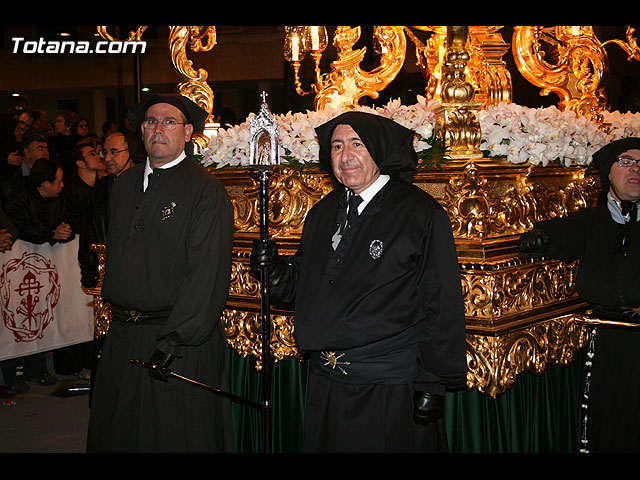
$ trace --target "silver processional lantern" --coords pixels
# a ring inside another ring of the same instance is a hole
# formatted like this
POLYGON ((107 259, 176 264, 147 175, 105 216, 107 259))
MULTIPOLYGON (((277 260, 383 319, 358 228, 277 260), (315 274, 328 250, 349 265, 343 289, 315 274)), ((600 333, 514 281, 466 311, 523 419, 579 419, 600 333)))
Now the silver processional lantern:
MULTIPOLYGON (((270 111, 266 102, 267 93, 261 92, 262 102, 259 113, 250 120, 250 165, 260 173, 260 241, 266 243, 269 239, 268 179, 269 173, 272 167, 279 164, 279 149, 277 119, 270 111)), ((272 411, 271 398, 271 354, 270 350, 271 328, 269 290, 269 275, 268 266, 261 266, 260 276, 261 284, 261 315, 262 345, 261 358, 262 383, 263 447, 265 453, 269 453, 271 449, 271 415, 272 411)))
POLYGON ((266 92, 261 92, 262 102, 259 113, 250 120, 250 157, 249 161, 250 165, 259 170, 264 171, 270 170, 272 166, 279 164, 279 154, 278 141, 279 139, 277 121, 275 117, 270 111, 266 102, 266 92))

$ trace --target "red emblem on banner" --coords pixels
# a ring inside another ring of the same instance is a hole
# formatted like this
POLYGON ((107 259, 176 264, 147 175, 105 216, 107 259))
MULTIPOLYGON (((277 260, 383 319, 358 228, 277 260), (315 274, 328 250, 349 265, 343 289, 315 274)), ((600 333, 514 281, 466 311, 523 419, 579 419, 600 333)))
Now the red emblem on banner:
POLYGON ((11 259, 4 264, 0 273, 0 307, 4 324, 6 328, 13 332, 16 342, 27 342, 42 338, 46 328, 54 319, 53 310, 60 297, 60 287, 58 273, 52 262, 40 254, 25 252, 21 258, 11 259))

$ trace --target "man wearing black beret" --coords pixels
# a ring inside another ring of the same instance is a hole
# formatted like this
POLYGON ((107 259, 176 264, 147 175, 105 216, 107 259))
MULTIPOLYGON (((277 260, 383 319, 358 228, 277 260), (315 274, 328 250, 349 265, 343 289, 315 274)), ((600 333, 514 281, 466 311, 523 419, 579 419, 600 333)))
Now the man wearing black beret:
POLYGON ((188 383, 168 378, 165 368, 170 368, 183 375, 223 389, 228 388, 225 368, 226 342, 220 319, 229 289, 233 232, 233 210, 224 186, 191 157, 191 139, 194 132, 203 130, 207 112, 182 95, 154 95, 129 110, 129 119, 134 127, 140 126, 148 159, 121 174, 110 195, 110 214, 102 297, 111 304, 112 319, 101 354, 93 392, 87 450, 93 452, 225 452, 234 450, 231 410, 228 401, 188 383), (158 367, 145 370, 130 360, 143 360, 158 367))

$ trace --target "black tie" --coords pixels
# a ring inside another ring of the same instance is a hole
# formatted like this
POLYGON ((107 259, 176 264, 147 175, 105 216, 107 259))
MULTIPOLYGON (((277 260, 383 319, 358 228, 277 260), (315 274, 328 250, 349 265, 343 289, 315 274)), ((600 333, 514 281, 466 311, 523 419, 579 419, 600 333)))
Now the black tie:
POLYGON ((348 193, 348 211, 345 225, 343 231, 347 229, 355 220, 358 216, 358 207, 363 200, 360 196, 349 190, 348 193))

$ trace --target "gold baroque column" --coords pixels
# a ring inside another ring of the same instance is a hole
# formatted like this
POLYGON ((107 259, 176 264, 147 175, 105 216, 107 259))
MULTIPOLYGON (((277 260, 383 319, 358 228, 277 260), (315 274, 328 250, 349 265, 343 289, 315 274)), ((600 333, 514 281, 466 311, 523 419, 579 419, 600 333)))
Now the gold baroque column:
MULTIPOLYGON (((505 53, 510 49, 510 45, 505 42, 500 32, 501 26, 468 26, 468 32, 466 48, 469 53, 469 59, 465 68, 465 74, 469 82, 474 88, 476 101, 482 104, 482 108, 493 106, 501 102, 511 102, 512 94, 512 84, 511 75, 502 59, 505 53)), ((430 99, 441 100, 441 82, 448 44, 446 26, 411 26, 405 27, 405 33, 415 46, 416 63, 419 67, 426 81, 425 96, 430 99), (429 37, 423 42, 411 29, 430 33, 429 37)))
POLYGON ((475 92, 473 85, 467 81, 464 72, 470 57, 466 47, 468 31, 468 26, 447 26, 447 45, 446 56, 442 69, 443 74, 441 96, 444 115, 439 121, 436 127, 436 134, 445 143, 447 157, 454 159, 474 159, 484 157, 479 148, 481 141, 480 125, 477 114, 481 106, 480 102, 472 102, 475 92))

